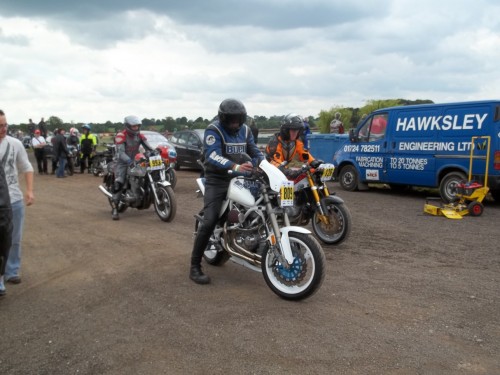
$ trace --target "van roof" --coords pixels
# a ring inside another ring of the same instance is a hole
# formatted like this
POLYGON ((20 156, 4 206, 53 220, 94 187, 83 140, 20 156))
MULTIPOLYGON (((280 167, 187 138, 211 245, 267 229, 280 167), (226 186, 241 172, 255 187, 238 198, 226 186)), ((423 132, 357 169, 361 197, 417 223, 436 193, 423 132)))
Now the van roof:
POLYGON ((412 105, 402 106, 396 106, 383 108, 373 111, 373 113, 384 112, 391 110, 402 109, 400 108, 409 109, 415 109, 430 108, 440 106, 463 106, 467 105, 496 104, 500 104, 500 100, 482 100, 480 101, 457 102, 447 103, 429 103, 412 105))

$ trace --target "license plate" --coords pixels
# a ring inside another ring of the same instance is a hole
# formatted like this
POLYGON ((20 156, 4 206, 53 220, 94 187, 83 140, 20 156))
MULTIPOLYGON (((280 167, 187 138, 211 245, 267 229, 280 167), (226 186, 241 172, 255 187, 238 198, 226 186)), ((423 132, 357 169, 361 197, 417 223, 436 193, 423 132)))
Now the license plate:
POLYGON ((282 185, 280 189, 280 197, 281 207, 293 206, 294 202, 294 186, 293 181, 287 181, 282 183, 282 185))
POLYGON ((152 156, 149 160, 149 165, 151 170, 163 169, 163 161, 161 157, 159 156, 152 156))
POLYGON ((321 176, 321 181, 328 181, 332 179, 333 177, 334 170, 334 166, 332 164, 328 164, 323 168, 323 172, 321 176))

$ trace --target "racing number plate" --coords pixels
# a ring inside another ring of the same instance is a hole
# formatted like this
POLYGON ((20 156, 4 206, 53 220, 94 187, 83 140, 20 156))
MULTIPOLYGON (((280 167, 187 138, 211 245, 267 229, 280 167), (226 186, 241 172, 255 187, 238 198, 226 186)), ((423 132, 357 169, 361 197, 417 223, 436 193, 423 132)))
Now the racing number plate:
POLYGON ((280 195, 281 207, 293 206, 294 202, 294 186, 293 181, 287 181, 282 183, 282 185, 280 189, 280 195))
POLYGON ((150 169, 153 170, 162 169, 163 167, 163 162, 161 158, 161 156, 158 155, 150 157, 149 162, 150 169))
POLYGON ((323 169, 323 172, 321 176, 321 181, 328 181, 332 179, 333 177, 334 170, 334 166, 331 164, 326 164, 323 169))

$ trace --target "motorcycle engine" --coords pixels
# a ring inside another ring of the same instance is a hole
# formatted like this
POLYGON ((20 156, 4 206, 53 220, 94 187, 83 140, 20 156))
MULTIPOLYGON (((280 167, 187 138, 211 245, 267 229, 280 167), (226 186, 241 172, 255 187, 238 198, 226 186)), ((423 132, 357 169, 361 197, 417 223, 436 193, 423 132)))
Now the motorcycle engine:
POLYGON ((259 215, 255 213, 251 213, 245 220, 243 213, 235 207, 229 213, 228 218, 228 222, 237 225, 230 230, 232 239, 237 247, 241 247, 250 252, 256 252, 259 248, 259 244, 262 240, 259 231, 259 226, 261 223, 261 219, 259 215))
POLYGON ((247 250, 253 252, 257 250, 259 243, 259 238, 258 233, 252 233, 250 234, 247 232, 236 231, 235 237, 235 241, 239 246, 243 247, 247 250))

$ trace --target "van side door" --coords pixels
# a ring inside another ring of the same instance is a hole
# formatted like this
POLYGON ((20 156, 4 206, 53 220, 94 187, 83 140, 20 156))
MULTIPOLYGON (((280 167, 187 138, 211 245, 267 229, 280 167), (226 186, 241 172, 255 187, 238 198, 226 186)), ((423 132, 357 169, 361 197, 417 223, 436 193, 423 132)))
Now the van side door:
POLYGON ((352 151, 352 159, 359 170, 361 182, 372 183, 383 182, 385 178, 384 165, 384 158, 387 152, 388 142, 386 137, 387 121, 387 113, 376 113, 368 118, 358 130, 356 146, 352 151))

